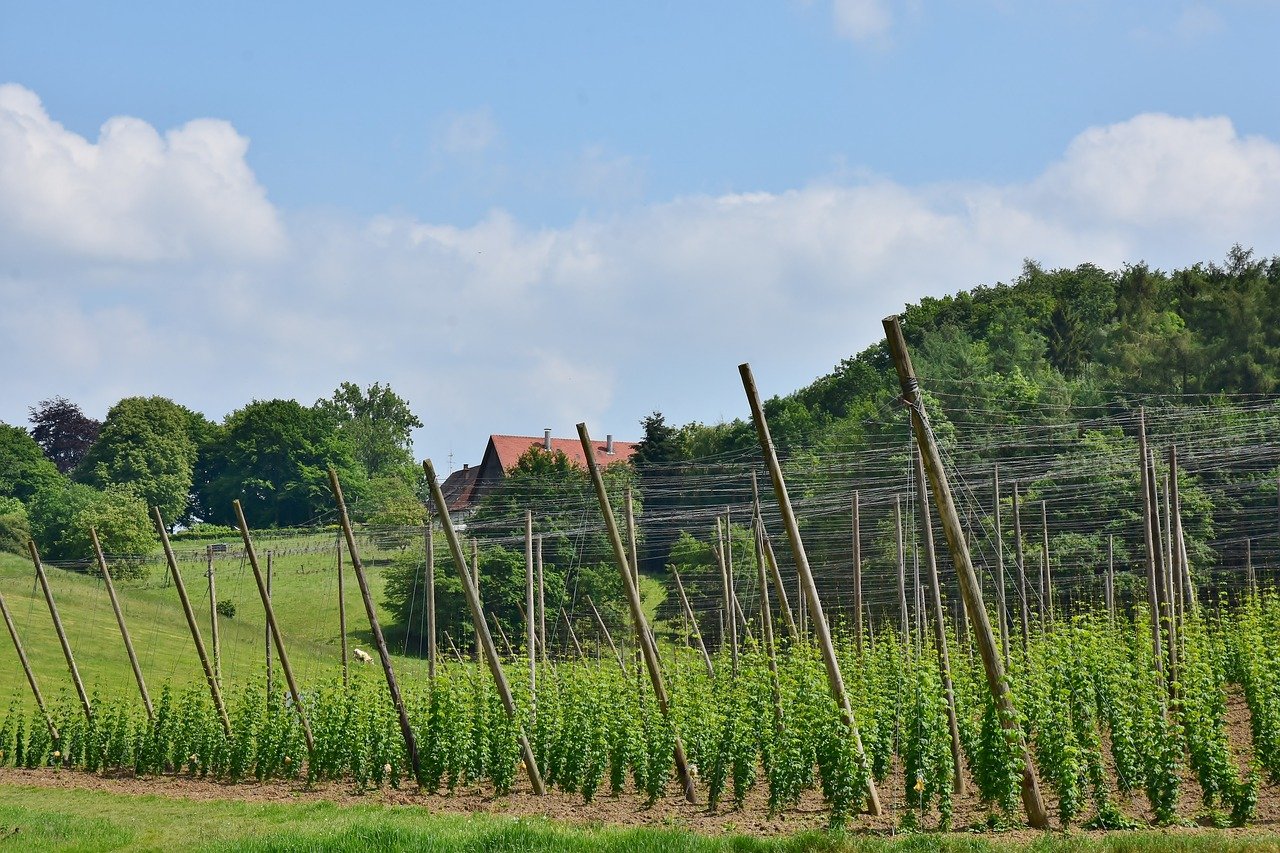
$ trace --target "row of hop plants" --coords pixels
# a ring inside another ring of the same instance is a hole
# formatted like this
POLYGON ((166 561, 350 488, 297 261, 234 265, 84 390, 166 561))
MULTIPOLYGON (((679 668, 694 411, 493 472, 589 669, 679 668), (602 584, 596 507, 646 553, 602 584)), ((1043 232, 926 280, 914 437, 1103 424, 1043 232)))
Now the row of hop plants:
MULTIPOLYGON (((838 646, 865 754, 862 761, 828 689, 822 660, 811 644, 780 642, 775 673, 762 649, 748 638, 735 671, 726 653, 716 656, 714 679, 690 650, 664 649, 673 715, 665 719, 641 673, 604 662, 565 663, 540 669, 536 706, 531 702, 523 664, 511 665, 519 718, 547 784, 590 800, 603 793, 640 792, 651 802, 669 794, 676 731, 712 808, 741 808, 752 790, 763 784, 771 811, 795 807, 807 790, 819 791, 837 825, 864 809, 867 780, 880 784, 899 772, 906 792, 905 824, 951 826, 955 784, 946 701, 932 636, 915 636, 907 646, 895 632, 884 631, 856 646, 845 633, 838 646)), ((1206 815, 1215 822, 1243 824, 1253 816, 1261 777, 1280 782, 1280 600, 1252 595, 1239 610, 1189 616, 1182 635, 1179 680, 1170 685, 1155 675, 1145 613, 1140 609, 1125 621, 1088 613, 1034 632, 1026 651, 1015 640, 1008 675, 1020 726, 1062 826, 1125 827, 1134 823, 1117 805, 1118 795, 1144 794, 1158 823, 1176 822, 1186 778, 1200 786, 1206 815), (1254 765, 1243 767, 1227 735, 1226 690, 1238 683, 1251 713, 1254 765)), ((289 697, 251 684, 227 691, 232 736, 227 738, 203 688, 162 689, 151 722, 131 697, 94 695, 92 722, 65 693, 51 708, 60 737, 54 742, 41 718, 15 699, 0 720, 0 763, 24 767, 58 766, 146 774, 187 774, 229 781, 280 779, 351 782, 361 789, 414 783, 395 714, 380 678, 359 668, 347 688, 336 680, 320 683, 304 696, 316 744, 310 756, 289 697)), ((472 664, 442 665, 433 684, 412 685, 404 697, 419 744, 422 787, 437 792, 484 784, 508 794, 522 777, 516 724, 508 719, 486 670, 472 664)), ((1019 822, 1023 751, 990 699, 980 659, 951 634, 951 667, 964 765, 993 822, 1019 822)))

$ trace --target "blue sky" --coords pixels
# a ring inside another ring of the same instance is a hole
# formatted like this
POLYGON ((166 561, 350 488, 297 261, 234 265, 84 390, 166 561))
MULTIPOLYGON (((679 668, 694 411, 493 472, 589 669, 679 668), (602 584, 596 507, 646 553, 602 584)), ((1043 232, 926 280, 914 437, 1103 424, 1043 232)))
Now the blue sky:
POLYGON ((162 393, 217 418, 252 398, 325 396, 341 381, 391 381, 427 422, 415 439, 419 455, 476 462, 488 432, 571 434, 574 422, 633 438, 641 415, 660 408, 674 421, 730 419, 744 411, 735 365, 751 359, 765 393, 786 393, 875 339, 881 316, 921 297, 1016 277, 1024 257, 1055 265, 1147 261, 1160 268, 1222 257, 1236 240, 1269 255, 1280 250, 1280 125, 1272 47, 1280 26, 1280 2, 968 2, 813 2, 596 4, 0 4, 0 297, 0 358, 10 366, 0 420, 23 423, 28 404, 63 393, 99 417, 121 395, 162 393))

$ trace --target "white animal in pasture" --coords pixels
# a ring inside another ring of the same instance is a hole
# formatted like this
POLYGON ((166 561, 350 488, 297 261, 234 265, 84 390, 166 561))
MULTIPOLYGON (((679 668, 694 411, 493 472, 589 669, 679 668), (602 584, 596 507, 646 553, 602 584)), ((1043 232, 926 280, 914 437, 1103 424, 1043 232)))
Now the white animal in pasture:
POLYGON ((372 656, 368 653, 359 648, 353 648, 352 652, 355 658, 360 662, 364 664, 368 664, 372 662, 372 656))

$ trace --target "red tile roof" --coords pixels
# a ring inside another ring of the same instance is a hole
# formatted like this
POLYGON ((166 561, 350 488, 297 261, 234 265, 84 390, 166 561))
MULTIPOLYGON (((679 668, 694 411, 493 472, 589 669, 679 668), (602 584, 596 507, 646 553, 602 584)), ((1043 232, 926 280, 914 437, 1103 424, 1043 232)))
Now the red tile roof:
POLYGON ((479 466, 469 466, 450 474, 441 486, 441 490, 450 513, 467 509, 475 501, 475 492, 480 471, 479 466))
MULTIPOLYGON (((503 472, 509 471, 523 454, 533 445, 545 447, 545 439, 541 436, 525 436, 491 435, 490 440, 496 452, 503 472)), ((603 467, 615 462, 628 460, 634 453, 639 443, 614 440, 612 454, 606 453, 606 441, 594 440, 597 464, 603 467)), ((586 468, 586 459, 580 439, 550 438, 551 452, 562 451, 574 464, 586 468)))

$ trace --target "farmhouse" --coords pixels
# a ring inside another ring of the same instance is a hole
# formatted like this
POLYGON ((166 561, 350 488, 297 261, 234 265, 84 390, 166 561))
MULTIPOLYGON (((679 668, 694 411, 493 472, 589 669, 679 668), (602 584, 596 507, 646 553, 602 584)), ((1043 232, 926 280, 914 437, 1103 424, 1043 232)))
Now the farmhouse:
MULTIPOLYGON (((464 464, 463 468, 450 474, 441 487, 451 518, 455 524, 463 524, 480 499, 502 480, 523 454, 536 444, 549 452, 562 451, 573 464, 586 467, 586 458, 579 438, 553 438, 550 429, 545 429, 542 437, 535 436, 491 435, 480 463, 474 466, 464 464)), ((604 442, 596 442, 594 447, 597 464, 603 467, 616 462, 629 460, 637 446, 636 442, 615 441, 612 435, 606 435, 604 442)))

